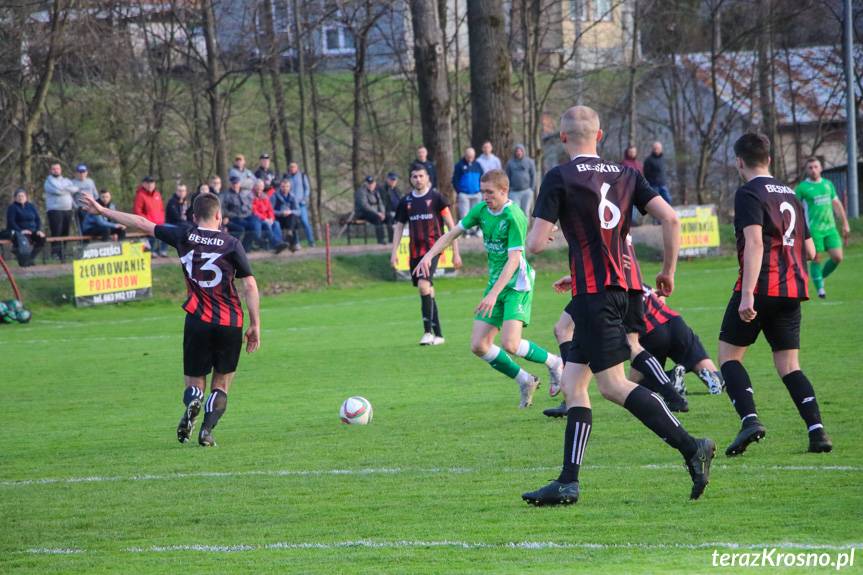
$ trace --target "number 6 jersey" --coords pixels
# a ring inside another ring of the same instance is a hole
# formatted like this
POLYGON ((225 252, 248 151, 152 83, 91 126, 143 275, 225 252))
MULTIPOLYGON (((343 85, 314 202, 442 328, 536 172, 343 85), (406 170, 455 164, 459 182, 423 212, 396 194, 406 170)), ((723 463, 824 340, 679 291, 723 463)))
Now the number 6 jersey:
POLYGON ((744 229, 752 225, 762 226, 763 258, 754 293, 767 296, 795 298, 802 300, 808 299, 808 276, 806 272, 806 256, 805 241, 811 237, 806 221, 803 206, 793 191, 778 180, 769 176, 757 176, 736 190, 735 196, 735 211, 734 224, 737 243, 739 274, 734 290, 740 292, 742 280, 745 242, 744 229))
POLYGON ((543 179, 533 216, 554 223, 558 221, 568 243, 573 296, 604 291, 609 287, 627 290, 641 288, 640 282, 623 265, 622 257, 625 241, 630 229, 633 204, 644 214, 646 205, 657 195, 638 170, 605 161, 597 156, 579 155, 569 162, 551 169, 543 179))
POLYGON ((188 298, 182 307, 189 313, 203 321, 225 326, 243 327, 243 309, 233 280, 253 275, 245 252, 239 240, 229 234, 204 228, 156 226, 154 234, 156 238, 176 248, 180 257, 187 285, 188 298))

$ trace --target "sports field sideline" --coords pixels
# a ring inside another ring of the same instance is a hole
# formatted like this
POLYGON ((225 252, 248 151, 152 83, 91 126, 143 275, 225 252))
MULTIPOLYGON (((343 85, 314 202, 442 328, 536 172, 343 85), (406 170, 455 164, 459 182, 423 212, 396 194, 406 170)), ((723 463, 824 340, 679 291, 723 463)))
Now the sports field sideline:
MULTIPOLYGON (((811 300, 803 306, 801 362, 815 386, 827 430, 836 446, 830 454, 808 454, 806 430, 774 369, 763 337, 746 356, 767 438, 736 459, 717 456, 705 496, 689 502, 690 481, 678 454, 643 429, 627 412, 592 393, 595 426, 581 475, 582 497, 574 506, 538 510, 521 501, 520 494, 558 475, 563 421, 546 419, 540 411, 560 402, 547 396, 547 373, 530 409, 518 410, 517 386, 496 375, 468 351, 473 309, 483 294, 484 276, 436 281, 446 345, 421 349, 417 296, 409 284, 378 281, 352 287, 266 297, 262 301, 262 348, 241 360, 228 411, 217 428, 220 448, 208 450, 176 442, 175 429, 180 415, 182 312, 178 304, 158 301, 91 309, 49 308, 39 310, 30 325, 0 326, 3 437, 0 462, 0 572, 43 573, 213 572, 256 573, 585 572, 589 573, 750 572, 752 567, 714 567, 714 553, 757 553, 827 555, 835 563, 855 549, 855 563, 842 571, 863 572, 863 423, 858 400, 863 349, 858 332, 863 319, 863 250, 851 245, 841 268, 829 280, 827 301, 811 300), (367 397, 375 408, 374 420, 369 426, 345 426, 339 422, 338 405, 351 394, 367 397)), ((726 257, 680 264, 670 305, 684 316, 715 359, 717 331, 736 273, 736 260, 726 257)), ((715 439, 720 455, 740 427, 727 396, 709 396, 695 376, 688 376, 691 412, 679 415, 687 430, 715 439)), ((567 300, 548 287, 566 271, 562 252, 559 269, 539 270, 531 323, 524 335, 554 350, 551 328, 567 300)), ((836 572, 835 566, 769 567, 770 571, 836 572)), ((644 263, 645 278, 652 278, 658 267, 644 263)))

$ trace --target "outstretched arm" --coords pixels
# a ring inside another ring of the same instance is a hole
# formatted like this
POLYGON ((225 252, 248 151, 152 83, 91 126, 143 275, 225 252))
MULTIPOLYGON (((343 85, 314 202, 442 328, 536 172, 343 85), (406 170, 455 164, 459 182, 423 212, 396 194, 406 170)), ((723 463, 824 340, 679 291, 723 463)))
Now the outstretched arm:
POLYGON ((260 346, 260 326, 259 303, 259 295, 256 281, 253 276, 242 277, 242 282, 246 303, 249 311, 250 321, 249 325, 244 335, 244 340, 246 343, 246 352, 250 354, 257 350, 260 346))
POLYGON ((462 235, 464 231, 460 225, 456 225, 439 239, 435 243, 430 251, 426 253, 412 273, 415 275, 423 274, 421 275, 427 278, 430 274, 430 268, 431 260, 438 255, 447 247, 453 243, 456 239, 462 235))
MULTIPOLYGON (((452 243, 453 247, 453 261, 454 269, 457 270, 462 267, 462 262, 460 255, 457 238, 454 238, 452 243)), ((451 213, 447 208, 447 212, 443 216, 444 222, 448 229, 453 230, 455 226, 451 213)))
POLYGON ((127 227, 133 227, 138 229, 150 236, 154 236, 155 224, 143 217, 114 210, 104 207, 87 194, 81 194, 78 200, 86 211, 94 215, 101 215, 127 227))

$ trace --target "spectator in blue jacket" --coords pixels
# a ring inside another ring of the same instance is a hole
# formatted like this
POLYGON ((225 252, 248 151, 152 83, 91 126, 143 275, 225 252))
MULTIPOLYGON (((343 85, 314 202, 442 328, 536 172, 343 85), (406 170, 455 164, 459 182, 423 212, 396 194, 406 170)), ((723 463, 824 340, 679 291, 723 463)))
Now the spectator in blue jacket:
MULTIPOLYGON (((472 147, 468 147, 465 151, 463 158, 455 165, 452 181, 453 186, 457 194, 460 218, 464 218, 471 208, 482 200, 482 196, 480 192, 480 178, 484 171, 476 159, 476 153, 472 147)), ((476 235, 475 228, 467 231, 466 236, 476 235)))
POLYGON ((291 186, 292 192, 299 202, 300 206, 299 218, 305 234, 307 241, 309 247, 314 247, 314 238, 310 223, 308 209, 307 205, 310 201, 310 187, 309 180, 306 174, 300 171, 299 167, 297 162, 291 162, 288 167, 288 172, 283 176, 283 180, 287 178, 291 181, 291 186))
MULTIPOLYGON (((103 241, 122 241, 125 237, 125 226, 121 224, 115 223, 100 215, 98 216, 85 211, 85 215, 82 225, 82 233, 85 235, 100 236, 103 241)), ((114 210, 117 210, 112 202, 110 193, 106 188, 99 191, 98 202, 104 207, 114 210)))
POLYGON ((19 253, 19 264, 23 266, 31 266, 44 246, 47 238, 41 228, 41 219, 35 205, 28 201, 25 189, 16 189, 13 195, 13 202, 7 210, 7 231, 12 233, 13 246, 17 249, 22 236, 27 238, 31 247, 29 257, 23 256, 19 253))
POLYGON ((298 199, 292 192, 292 184, 290 179, 284 178, 279 182, 274 180, 273 184, 277 186, 276 190, 270 198, 276 220, 279 222, 284 239, 288 242, 289 248, 292 252, 296 251, 299 245, 299 230, 301 207, 298 199))

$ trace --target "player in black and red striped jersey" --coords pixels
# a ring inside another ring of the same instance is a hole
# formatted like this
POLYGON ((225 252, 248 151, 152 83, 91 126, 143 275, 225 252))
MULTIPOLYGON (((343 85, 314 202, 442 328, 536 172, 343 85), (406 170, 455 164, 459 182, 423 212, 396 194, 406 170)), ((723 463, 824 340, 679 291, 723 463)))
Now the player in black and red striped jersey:
MULTIPOLYGON (((436 189, 432 188, 426 168, 419 164, 413 164, 410 170, 410 180, 413 186, 413 190, 400 199, 396 212, 391 263, 394 268, 398 263, 398 250, 405 224, 409 231, 409 260, 410 270, 414 270, 422 258, 444 233, 443 228, 445 224, 450 231, 455 227, 448 202, 436 189)), ((412 274, 411 278, 415 287, 419 289, 424 333, 419 345, 439 345, 444 343, 436 301, 434 297, 433 278, 439 257, 432 259, 428 277, 412 274)), ((462 264, 458 248, 457 241, 453 241, 453 267, 458 270, 462 264)))
POLYGON ((735 192, 735 215, 734 222, 740 268, 734 291, 726 310, 719 337, 719 361, 727 392, 742 422, 742 429, 726 450, 728 457, 742 454, 751 443, 765 437, 766 429, 757 416, 750 378, 742 363, 746 351, 762 331, 771 347, 775 366, 808 429, 810 452, 830 452, 833 444, 825 433, 813 386, 799 366, 800 302, 809 299, 806 260, 815 258, 815 247, 807 226, 803 206, 792 190, 770 175, 770 140, 762 134, 746 133, 734 143, 737 169, 745 183, 735 192))
POLYGON ((627 409, 645 425, 683 455, 693 482, 690 497, 697 500, 706 487, 715 446, 711 440, 693 438, 672 414, 659 396, 626 379, 622 363, 631 356, 624 323, 630 299, 627 292, 633 279, 624 272, 625 239, 629 232, 633 205, 663 222, 664 266, 657 276, 658 290, 664 295, 670 295, 674 286, 674 274, 680 239, 679 221, 673 209, 653 191, 641 174, 633 169, 604 161, 595 153, 602 134, 597 113, 588 107, 577 106, 566 111, 561 119, 560 138, 572 160, 549 171, 544 179, 533 215, 536 219, 527 241, 529 250, 536 254, 545 250, 558 220, 568 244, 573 297, 567 309, 575 324, 575 335, 564 370, 561 387, 568 407, 564 446, 564 466, 559 478, 543 488, 522 495, 524 500, 538 505, 576 502, 579 494, 578 474, 592 424, 592 413, 587 389, 593 374, 603 396, 627 409))
POLYGON ((260 346, 260 328, 258 290, 244 250, 236 238, 219 230, 222 217, 220 200, 213 194, 203 194, 196 198, 193 208, 197 227, 177 227, 156 225, 141 217, 105 208, 85 195, 81 199, 87 211, 95 215, 102 215, 121 224, 134 227, 176 248, 183 266, 189 296, 183 306, 187 313, 184 331, 183 354, 185 381, 184 401, 185 409, 177 431, 179 442, 184 443, 188 441, 202 407, 208 376, 212 371, 211 392, 205 404, 205 416, 199 435, 199 445, 216 446, 211 433, 226 409, 228 390, 237 367, 245 336, 247 354, 253 352, 260 346), (234 282, 235 277, 241 279, 251 323, 243 334, 243 310, 234 282))

